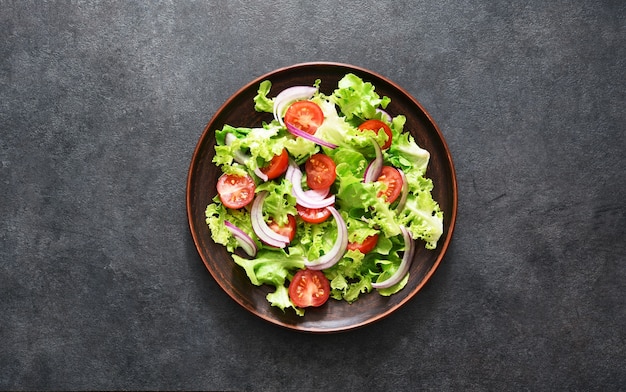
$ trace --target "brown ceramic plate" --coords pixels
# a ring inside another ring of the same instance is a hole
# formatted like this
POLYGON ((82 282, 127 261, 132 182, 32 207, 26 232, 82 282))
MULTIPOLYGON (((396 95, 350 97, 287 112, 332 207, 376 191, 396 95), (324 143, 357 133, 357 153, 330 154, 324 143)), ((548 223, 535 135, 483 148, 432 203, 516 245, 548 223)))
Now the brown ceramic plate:
POLYGON ((451 240, 457 212, 457 186, 453 163, 446 143, 438 127, 417 100, 393 82, 380 75, 364 69, 344 64, 316 62, 300 64, 272 71, 248 83, 224 103, 204 129, 193 155, 188 174, 187 189, 187 211, 190 228, 197 249, 205 265, 215 280, 228 295, 247 310, 267 321, 286 328, 315 333, 339 332, 361 327, 381 319, 395 311, 417 294, 433 274, 442 260, 451 240), (434 181, 433 196, 444 212, 444 231, 436 250, 429 251, 418 245, 410 270, 410 278, 405 288, 398 293, 389 297, 383 297, 375 293, 363 295, 351 305, 343 301, 330 300, 321 308, 307 308, 304 317, 297 316, 292 310, 283 311, 269 305, 265 297, 271 288, 253 286, 242 268, 235 264, 224 247, 213 242, 205 220, 204 210, 216 193, 216 182, 220 174, 219 170, 212 162, 215 140, 214 131, 226 124, 250 127, 258 126, 264 121, 271 121, 272 114, 255 112, 253 100, 261 81, 270 80, 272 84, 271 96, 292 85, 312 85, 317 78, 321 80, 320 90, 329 95, 336 87, 338 82, 345 74, 351 72, 373 84, 378 94, 392 98, 387 110, 393 116, 403 113, 407 119, 405 130, 411 132, 420 146, 428 150, 431 155, 427 176, 434 181))

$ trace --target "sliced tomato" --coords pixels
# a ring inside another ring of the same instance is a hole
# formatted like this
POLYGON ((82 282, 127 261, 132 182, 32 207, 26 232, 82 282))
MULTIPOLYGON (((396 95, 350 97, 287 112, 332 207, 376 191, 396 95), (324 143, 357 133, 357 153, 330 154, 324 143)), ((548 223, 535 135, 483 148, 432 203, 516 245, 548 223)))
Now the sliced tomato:
POLYGON ((252 178, 248 175, 242 176, 231 174, 223 174, 218 180, 216 187, 221 201, 227 208, 238 209, 248 205, 253 200, 255 192, 255 184, 252 178))
POLYGON ((311 306, 316 307, 323 305, 328 299, 330 295, 330 285, 329 281, 325 276, 322 271, 305 269, 297 272, 290 283, 288 291, 290 298, 295 305, 302 308, 311 306))
POLYGON ((323 189, 328 188, 332 185, 336 178, 336 166, 332 158, 324 154, 315 154, 308 159, 305 164, 305 170, 307 177, 307 185, 312 189, 323 189))
POLYGON ((320 223, 325 221, 331 214, 330 210, 326 207, 322 208, 310 208, 304 207, 298 204, 297 203, 296 208, 299 215, 305 222, 314 223, 320 223))
POLYGON ((381 127, 388 136, 387 140, 383 146, 380 147, 385 150, 391 146, 392 138, 392 132, 389 126, 385 123, 379 120, 375 119, 371 119, 362 123, 358 128, 360 130, 371 130, 378 133, 381 127))
POLYGON ((275 221, 271 220, 268 222, 268 226, 275 232, 282 235, 288 237, 290 242, 294 239, 296 231, 296 221, 294 215, 287 215, 288 221, 284 226, 279 226, 275 221))
POLYGON ((374 235, 366 237, 362 243, 349 242, 347 248, 349 250, 357 250, 364 254, 368 253, 374 249, 377 244, 378 238, 379 238, 378 234, 374 234, 374 235))
POLYGON ((287 170, 289 161, 289 157, 287 151, 283 149, 282 153, 273 157, 273 158, 268 165, 260 169, 268 178, 269 180, 274 179, 278 177, 283 174, 287 170))
POLYGON ((324 120, 324 115, 320 106, 313 102, 309 101, 297 101, 290 105, 285 114, 284 119, 284 123, 290 123, 306 133, 313 135, 317 130, 324 120))
POLYGON ((386 189, 380 192, 377 196, 380 197, 384 197, 388 203, 393 203, 397 199, 400 194, 402 189, 403 183, 402 177, 398 170, 393 167, 389 166, 383 166, 381 173, 377 180, 378 182, 382 182, 386 185, 386 189))

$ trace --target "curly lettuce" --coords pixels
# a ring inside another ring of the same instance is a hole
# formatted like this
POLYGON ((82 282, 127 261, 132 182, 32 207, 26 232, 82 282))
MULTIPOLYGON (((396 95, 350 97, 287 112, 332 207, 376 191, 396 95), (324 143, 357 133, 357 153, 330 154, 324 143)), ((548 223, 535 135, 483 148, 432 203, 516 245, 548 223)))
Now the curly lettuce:
MULTIPOLYGON (((331 298, 352 303, 362 295, 372 291, 372 282, 385 280, 399 268, 404 250, 404 243, 399 226, 406 227, 414 239, 423 241, 425 248, 434 249, 443 232, 443 212, 432 196, 433 182, 425 176, 431 154, 418 145, 411 133, 405 131, 406 117, 401 115, 388 119, 381 113, 391 101, 388 97, 380 96, 373 85, 352 74, 347 74, 339 82, 336 89, 328 96, 318 91, 311 99, 322 108, 325 118, 315 135, 338 146, 334 149, 321 147, 306 139, 293 136, 274 119, 255 128, 235 127, 226 125, 215 133, 216 141, 214 162, 224 173, 249 174, 255 179, 257 186, 256 192, 268 191, 263 208, 263 218, 275 220, 279 225, 286 223, 288 214, 297 216, 295 197, 291 193, 291 184, 284 177, 264 183, 253 174, 286 148, 292 160, 300 164, 313 154, 323 152, 332 158, 336 165, 336 179, 331 189, 336 198, 335 206, 341 214, 347 226, 350 242, 360 243, 370 236, 378 235, 378 242, 371 252, 364 254, 356 250, 347 250, 339 262, 324 271, 331 284, 331 298), (399 210, 397 202, 390 204, 378 196, 385 185, 376 181, 365 184, 363 179, 367 166, 375 157, 372 139, 383 145, 388 138, 384 132, 362 131, 357 128, 362 121, 374 118, 387 122, 392 131, 392 145, 382 152, 384 163, 403 171, 408 184, 408 193, 405 205, 399 210)), ((273 248, 262 243, 253 232, 249 209, 234 210, 225 208, 217 196, 205 210, 206 221, 214 241, 225 246, 233 255, 234 262, 242 267, 252 284, 275 287, 266 297, 270 305, 285 311, 292 308, 298 315, 304 315, 304 310, 295 307, 289 298, 287 286, 295 273, 304 267, 304 261, 317 259, 331 249, 337 237, 337 225, 332 217, 323 223, 311 224, 298 219, 295 238, 285 249, 273 248), (224 224, 227 219, 252 238, 259 250, 254 258, 245 258, 233 253, 239 244, 224 224)), ((254 99, 255 111, 273 113, 273 100, 270 95, 272 85, 270 81, 262 81, 254 99)), ((380 295, 389 296, 404 288, 408 281, 408 275, 392 287, 376 290, 380 295)))

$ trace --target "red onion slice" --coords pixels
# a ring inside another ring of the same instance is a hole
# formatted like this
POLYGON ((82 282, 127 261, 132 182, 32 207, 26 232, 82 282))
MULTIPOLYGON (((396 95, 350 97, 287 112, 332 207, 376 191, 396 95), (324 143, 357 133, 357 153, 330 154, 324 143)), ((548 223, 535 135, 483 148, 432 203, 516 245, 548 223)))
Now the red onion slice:
POLYGON ((401 281, 407 274, 413 258, 414 250, 414 243, 411 235, 407 229, 403 226, 399 226, 404 238, 405 248, 403 258, 399 267, 397 271, 389 278, 382 282, 371 283, 372 287, 378 289, 391 287, 401 281))
POLYGON ((298 168, 298 166, 296 162, 291 159, 289 159, 289 162, 288 167, 285 174, 285 178, 291 181, 291 178, 294 170, 298 168))
POLYGON ((305 261, 304 264, 307 268, 314 270, 321 270, 329 268, 336 264, 343 256, 347 248, 348 240, 348 233, 346 224, 339 212, 332 206, 331 207, 327 207, 335 219, 338 231, 338 235, 334 245, 333 246, 330 251, 314 261, 305 261))
POLYGON ((238 242, 242 249, 250 256, 254 257, 257 251, 257 247, 253 240, 242 230, 238 227, 234 225, 230 222, 225 220, 224 224, 226 227, 233 235, 238 242))
MULTIPOLYGON (((245 165, 251 157, 240 151, 235 151, 233 156, 235 161, 241 164, 245 165)), ((261 168, 258 168, 253 171, 259 178, 265 182, 268 181, 268 176, 259 169, 261 168)), ((226 145, 230 145, 237 137, 231 133, 227 133, 225 137, 225 141, 226 145)))
POLYGON ((392 118, 385 110, 378 108, 377 107, 376 112, 377 112, 382 114, 383 116, 389 123, 392 122, 392 118))
POLYGON ((330 192, 330 188, 326 188, 322 189, 310 189, 303 192, 306 197, 312 199, 321 199, 319 200, 326 198, 330 192))
POLYGON ((258 168, 254 170, 254 172, 259 178, 265 182, 267 182, 269 178, 268 177, 267 175, 260 170, 260 168, 258 168))
POLYGON ((269 245, 279 248, 283 248, 290 242, 288 237, 284 236, 273 231, 264 220, 262 209, 263 203, 268 194, 266 190, 256 195, 251 211, 251 221, 254 232, 258 236, 260 240, 269 245))
POLYGON ((402 211, 406 203, 407 198, 409 189, 408 184, 406 177, 404 173, 401 169, 397 169, 400 174, 401 177, 403 182, 402 187, 400 200, 396 208, 398 212, 402 211))
POLYGON ((337 148, 337 145, 323 140, 305 132, 301 130, 292 124, 290 123, 286 123, 287 130, 295 136, 302 137, 319 145, 334 149, 337 148))
POLYGON ((274 118, 283 126, 285 126, 282 116, 285 109, 288 105, 297 100, 308 100, 314 95, 317 90, 315 87, 309 86, 293 86, 282 91, 274 98, 273 111, 274 118))
POLYGON ((291 163, 287 173, 287 178, 292 184, 292 190, 295 197, 296 197, 297 203, 306 208, 321 208, 330 206, 335 203, 335 194, 324 198, 320 198, 317 196, 312 197, 303 190, 301 184, 303 175, 300 169, 293 163, 291 163))
POLYGON ((383 165, 383 158, 382 151, 380 146, 374 139, 370 139, 374 147, 376 156, 374 160, 370 162, 368 166, 365 171, 364 178, 364 182, 368 183, 376 181, 380 175, 383 165))

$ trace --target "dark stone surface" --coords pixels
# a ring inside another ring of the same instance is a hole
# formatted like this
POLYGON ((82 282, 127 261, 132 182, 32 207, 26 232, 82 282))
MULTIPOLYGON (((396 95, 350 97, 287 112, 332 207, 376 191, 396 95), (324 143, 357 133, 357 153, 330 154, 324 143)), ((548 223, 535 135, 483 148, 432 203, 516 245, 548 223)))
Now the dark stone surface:
POLYGON ((625 115, 626 9, 623 1, 530 1, 509 3, 484 1, 302 2, 0 2, 0 380, 0 389, 99 389, 326 390, 624 390, 626 383, 626 200, 625 115), (367 68, 400 83, 428 109, 446 136, 455 161, 459 184, 459 217, 451 249, 433 278, 414 300, 386 320, 352 332, 326 336, 303 334, 281 329, 248 314, 221 291, 200 261, 189 233, 185 208, 185 183, 190 157, 203 128, 218 107, 244 83, 275 68, 315 60, 344 62, 367 68))

